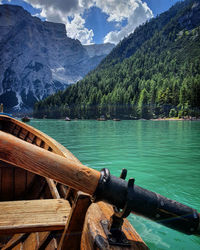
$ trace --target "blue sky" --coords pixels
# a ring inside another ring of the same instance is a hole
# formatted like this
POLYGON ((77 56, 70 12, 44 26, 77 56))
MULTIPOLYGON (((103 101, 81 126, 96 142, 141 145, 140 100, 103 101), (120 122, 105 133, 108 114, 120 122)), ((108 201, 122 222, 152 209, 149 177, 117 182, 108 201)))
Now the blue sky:
POLYGON ((0 3, 16 4, 21 6, 32 14, 37 16, 43 20, 65 23, 67 34, 70 37, 78 39, 84 44, 99 43, 111 42, 116 44, 126 36, 133 32, 136 27, 152 17, 154 17, 167 10, 179 0, 44 0, 0 0, 0 3))

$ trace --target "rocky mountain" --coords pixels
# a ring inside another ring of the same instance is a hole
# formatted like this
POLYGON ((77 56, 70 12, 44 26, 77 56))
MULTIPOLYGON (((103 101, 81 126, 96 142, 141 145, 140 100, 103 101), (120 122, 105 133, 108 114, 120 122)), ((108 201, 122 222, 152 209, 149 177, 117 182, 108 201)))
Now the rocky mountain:
POLYGON ((77 40, 69 38, 66 34, 65 24, 42 21, 38 18, 32 16, 20 6, 6 5, 0 5, 0 94, 0 101, 10 110, 16 110, 31 109, 34 103, 58 91, 64 89, 69 85, 81 79, 91 70, 96 67, 99 63, 112 49, 115 46, 110 44, 84 46, 77 40))
POLYGON ((47 98, 35 105, 35 117, 41 117, 44 115, 57 118, 66 116, 84 118, 96 118, 102 115, 108 118, 119 117, 125 119, 136 119, 143 118, 148 119, 162 117, 176 117, 193 116, 200 117, 200 0, 186 0, 177 3, 167 11, 140 26, 131 34, 120 42, 100 64, 82 80, 63 91, 47 98))
POLYGON ((91 58, 96 56, 103 57, 104 57, 110 53, 110 52, 114 47, 114 45, 110 43, 106 43, 104 44, 100 44, 88 45, 84 45, 84 47, 87 51, 89 55, 91 58))

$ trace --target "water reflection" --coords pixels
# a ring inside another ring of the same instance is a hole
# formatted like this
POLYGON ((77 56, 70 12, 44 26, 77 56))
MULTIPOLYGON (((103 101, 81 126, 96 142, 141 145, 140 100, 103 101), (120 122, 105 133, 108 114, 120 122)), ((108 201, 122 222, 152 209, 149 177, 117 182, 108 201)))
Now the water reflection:
MULTIPOLYGON (((123 121, 119 122, 109 121, 104 122, 92 121, 75 121, 67 122, 60 120, 32 120, 30 124, 51 136, 69 149, 83 163, 99 170, 105 167, 109 168, 112 174, 119 176, 122 168, 128 168, 128 178, 132 177, 136 177, 136 184, 159 193, 172 199, 175 199, 200 210, 200 190, 199 186, 200 180, 200 122, 160 121, 123 121)), ((130 215, 130 220, 136 229, 151 249, 200 249, 200 239, 194 236, 187 236, 164 227, 142 218, 130 215)))

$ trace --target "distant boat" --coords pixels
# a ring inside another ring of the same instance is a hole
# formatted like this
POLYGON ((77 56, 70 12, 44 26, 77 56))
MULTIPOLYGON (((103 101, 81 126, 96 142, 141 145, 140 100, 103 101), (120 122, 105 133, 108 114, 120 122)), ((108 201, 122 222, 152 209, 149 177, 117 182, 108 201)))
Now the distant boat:
POLYGON ((21 120, 24 122, 29 122, 30 120, 31 119, 27 116, 24 116, 21 120))
POLYGON ((101 118, 97 118, 97 121, 107 121, 107 120, 103 114, 102 116, 99 117, 101 118))
POLYGON ((71 120, 68 116, 67 118, 66 116, 65 121, 71 121, 71 120))
POLYGON ((114 118, 113 121, 122 121, 120 119, 116 118, 114 118))

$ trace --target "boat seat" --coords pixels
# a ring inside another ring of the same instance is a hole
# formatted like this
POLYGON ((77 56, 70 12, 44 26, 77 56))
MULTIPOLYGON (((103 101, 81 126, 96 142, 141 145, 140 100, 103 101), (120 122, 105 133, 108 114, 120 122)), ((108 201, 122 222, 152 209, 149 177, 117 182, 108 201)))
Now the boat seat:
POLYGON ((12 234, 33 232, 46 231, 59 230, 63 230, 67 221, 71 208, 69 202, 63 199, 44 199, 40 200, 13 201, 5 202, 0 202, 0 235, 12 234))

